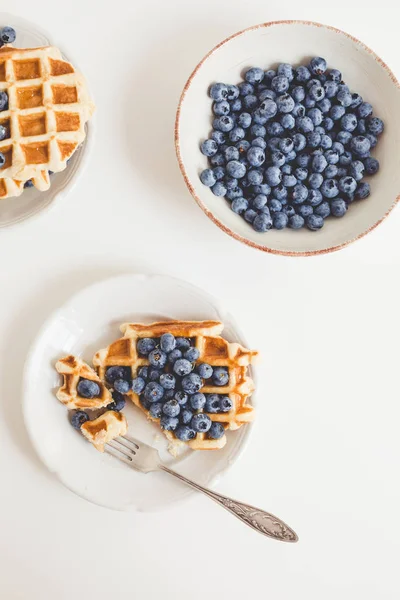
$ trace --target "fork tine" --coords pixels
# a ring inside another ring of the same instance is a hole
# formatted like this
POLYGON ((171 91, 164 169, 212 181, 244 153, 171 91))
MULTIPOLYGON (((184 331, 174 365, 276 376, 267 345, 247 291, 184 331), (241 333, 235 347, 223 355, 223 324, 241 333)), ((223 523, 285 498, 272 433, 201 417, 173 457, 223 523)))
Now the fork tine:
POLYGON ((132 459, 130 458, 118 449, 113 446, 109 443, 107 443, 104 448, 106 452, 121 461, 124 462, 129 465, 132 466, 132 459))
POLYGON ((124 435, 126 436, 121 436, 121 439, 127 440, 129 442, 137 449, 139 449, 139 444, 142 443, 138 441, 131 437, 132 436, 124 435))
POLYGON ((131 462, 133 459, 133 455, 134 453, 128 448, 119 442, 117 438, 115 438, 109 442, 108 443, 112 448, 128 458, 129 458, 131 462))
POLYGON ((121 436, 114 438, 116 442, 117 442, 129 450, 134 454, 136 454, 139 447, 139 446, 129 439, 127 439, 123 436, 121 436))

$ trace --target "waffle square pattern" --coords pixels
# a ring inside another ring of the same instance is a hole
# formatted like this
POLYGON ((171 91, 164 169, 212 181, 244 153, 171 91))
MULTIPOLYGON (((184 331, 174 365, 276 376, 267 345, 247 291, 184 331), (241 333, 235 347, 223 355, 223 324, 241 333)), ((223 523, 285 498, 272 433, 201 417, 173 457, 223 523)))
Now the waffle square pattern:
POLYGON ((71 63, 64 60, 59 49, 50 47, 22 49, 6 47, 0 49, 0 91, 4 91, 8 96, 8 107, 0 113, 0 125, 4 126, 7 132, 6 138, 0 142, 0 151, 6 160, 0 171, 0 197, 19 194, 23 188, 20 183, 32 179, 39 189, 47 189, 49 171, 58 172, 65 169, 68 160, 85 138, 85 125, 94 110, 94 105, 90 98, 84 78, 74 68, 71 63))
MULTIPOLYGON (((223 324, 216 321, 170 321, 168 322, 159 322, 148 325, 134 323, 124 324, 120 327, 124 336, 94 355, 93 363, 98 370, 99 378, 103 381, 107 381, 106 372, 110 366, 130 367, 132 378, 137 378, 138 368, 149 365, 149 359, 138 352, 138 341, 142 338, 154 338, 158 340, 164 333, 170 333, 176 338, 180 337, 190 339, 194 347, 198 350, 199 356, 194 367, 202 362, 214 367, 224 367, 230 376, 225 386, 217 386, 208 380, 204 380, 200 392, 206 395, 216 394, 230 397, 232 408, 227 412, 207 412, 204 407, 195 413, 205 412, 211 420, 222 424, 225 430, 235 430, 254 419, 254 410, 248 400, 254 390, 254 384, 248 373, 248 368, 258 353, 247 349, 236 343, 230 343, 221 336, 223 324)), ((218 439, 213 439, 206 433, 197 432, 194 438, 187 441, 179 441, 172 430, 163 430, 170 443, 171 450, 183 444, 197 450, 222 448, 227 442, 225 433, 218 439)), ((144 411, 148 418, 160 424, 160 419, 152 417, 142 397, 130 390, 128 395, 137 407, 144 411)))

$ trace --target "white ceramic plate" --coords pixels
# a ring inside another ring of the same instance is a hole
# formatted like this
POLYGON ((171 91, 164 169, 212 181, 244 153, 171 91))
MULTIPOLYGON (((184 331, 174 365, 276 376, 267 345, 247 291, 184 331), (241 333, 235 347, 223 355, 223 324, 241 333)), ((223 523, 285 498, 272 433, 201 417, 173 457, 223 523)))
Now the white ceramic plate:
MULTIPOLYGON (((125 322, 150 322, 167 319, 200 320, 221 320, 225 325, 223 336, 230 341, 236 341, 248 347, 231 315, 210 295, 182 281, 164 276, 124 275, 92 285, 76 295, 50 317, 43 327, 32 347, 25 366, 23 407, 25 423, 34 446, 45 465, 71 490, 94 503, 120 510, 151 510, 186 496, 191 490, 163 473, 142 474, 133 471, 107 454, 100 453, 69 425, 66 408, 56 399, 55 392, 60 384, 60 378, 54 367, 57 359, 70 353, 79 355, 89 362, 97 350, 106 346, 120 336, 119 325, 125 322)), ((250 432, 250 425, 227 434, 228 442, 222 450, 206 452, 188 450, 177 460, 167 452, 167 443, 158 426, 148 421, 140 410, 129 404, 124 411, 128 419, 130 432, 133 436, 158 447, 166 464, 175 466, 180 472, 204 485, 208 485, 232 464, 242 450, 250 432)))
POLYGON ((302 255, 317 254, 336 250, 364 235, 381 222, 397 201, 400 193, 400 170, 398 166, 400 151, 400 88, 397 79, 381 59, 362 43, 351 36, 337 29, 316 23, 299 21, 283 21, 262 24, 237 33, 220 43, 198 64, 186 84, 178 107, 175 134, 176 150, 180 168, 190 191, 204 212, 225 232, 251 246, 267 252, 290 255, 302 255), (375 114, 385 121, 385 130, 374 152, 381 165, 380 172, 371 179, 372 194, 367 200, 354 203, 343 219, 328 219, 323 229, 317 232, 306 230, 294 231, 287 229, 282 231, 272 230, 262 234, 255 232, 251 226, 230 210, 228 203, 222 198, 217 197, 199 181, 199 174, 207 166, 207 159, 200 153, 199 143, 209 135, 211 124, 211 101, 208 95, 208 89, 211 83, 218 81, 237 84, 241 79, 241 73, 251 66, 274 68, 280 61, 298 65, 313 56, 323 56, 327 61, 329 67, 341 70, 348 86, 373 105, 375 114))
MULTIPOLYGON (((93 120, 86 125, 87 135, 84 142, 71 158, 66 169, 51 176, 51 185, 49 190, 41 192, 35 188, 29 188, 24 191, 21 196, 0 200, 0 228, 17 224, 53 206, 56 200, 63 198, 76 182, 78 177, 82 172, 87 160, 93 140, 93 120)), ((37 26, 25 20, 6 13, 0 13, 0 26, 10 25, 16 30, 17 36, 15 45, 21 48, 43 46, 54 44, 49 35, 40 30, 37 26)), ((66 59, 71 61, 78 68, 76 61, 72 60, 69 54, 62 53, 66 59)))

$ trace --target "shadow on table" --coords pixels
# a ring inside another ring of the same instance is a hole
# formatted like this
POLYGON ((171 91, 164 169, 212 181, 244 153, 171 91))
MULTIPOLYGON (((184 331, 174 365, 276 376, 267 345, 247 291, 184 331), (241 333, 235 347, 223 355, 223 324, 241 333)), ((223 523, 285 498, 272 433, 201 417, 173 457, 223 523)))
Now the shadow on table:
POLYGON ((55 278, 36 295, 30 298, 25 307, 14 322, 10 322, 3 339, 4 345, 7 349, 3 364, 5 376, 0 383, 0 410, 3 414, 8 428, 15 443, 23 453, 37 464, 42 465, 30 441, 23 422, 22 405, 22 383, 24 366, 28 351, 42 325, 52 312, 58 308, 77 292, 85 287, 109 277, 135 272, 147 272, 143 267, 139 270, 123 268, 119 270, 99 266, 66 273, 55 278))

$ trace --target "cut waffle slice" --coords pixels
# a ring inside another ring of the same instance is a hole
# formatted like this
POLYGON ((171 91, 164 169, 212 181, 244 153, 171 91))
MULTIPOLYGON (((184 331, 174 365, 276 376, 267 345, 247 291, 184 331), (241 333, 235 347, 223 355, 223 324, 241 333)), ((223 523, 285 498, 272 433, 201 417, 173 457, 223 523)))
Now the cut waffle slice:
POLYGON ((56 365, 56 369, 63 377, 63 384, 58 390, 56 395, 59 401, 68 407, 68 409, 97 409, 102 408, 110 404, 113 400, 110 392, 105 386, 99 378, 97 374, 92 368, 79 358, 71 355, 57 361, 56 365), (91 399, 85 398, 80 395, 77 388, 80 379, 87 379, 96 382, 100 388, 100 396, 91 399))
POLYGON ((0 89, 8 94, 8 109, 0 112, 0 124, 6 128, 9 136, 0 142, 0 152, 5 156, 5 163, 0 172, 0 177, 26 181, 35 177, 42 171, 58 172, 65 169, 68 160, 85 138, 85 124, 94 111, 94 105, 90 98, 85 81, 69 62, 64 60, 59 49, 50 47, 22 49, 4 47, 0 49, 0 89))
POLYGON ((83 423, 81 427, 81 432, 94 446, 98 451, 103 452, 105 444, 117 437, 124 436, 127 432, 128 426, 125 416, 119 412, 109 410, 105 412, 96 419, 83 423))
MULTIPOLYGON (((247 402, 254 389, 253 381, 247 374, 248 367, 258 353, 244 348, 236 343, 230 343, 220 336, 224 325, 216 321, 191 322, 185 321, 170 321, 168 322, 159 322, 148 325, 136 324, 125 324, 120 327, 125 336, 96 353, 92 363, 98 368, 99 376, 104 381, 106 369, 111 366, 121 366, 130 367, 133 378, 137 376, 138 367, 149 365, 148 359, 139 355, 137 349, 137 341, 142 337, 158 338, 165 333, 170 333, 177 337, 191 338, 200 355, 196 363, 207 363, 214 367, 220 366, 228 368, 229 380, 227 386, 214 386, 204 382, 201 392, 207 394, 221 394, 232 399, 233 407, 230 412, 207 413, 212 421, 221 423, 225 429, 237 429, 254 418, 254 408, 247 402)), ((163 431, 173 447, 185 445, 197 450, 222 448, 226 443, 226 434, 216 440, 211 438, 205 433, 197 433, 195 438, 187 442, 183 442, 177 439, 172 431, 163 431)), ((153 421, 159 422, 159 419, 154 419, 142 404, 139 396, 131 391, 129 395, 134 403, 153 421)))
MULTIPOLYGON (((21 195, 24 191, 26 182, 9 178, 0 178, 0 200, 6 199, 10 197, 17 197, 21 195)), ((33 186, 40 191, 44 191, 50 188, 50 176, 48 171, 41 171, 31 179, 33 186)))

